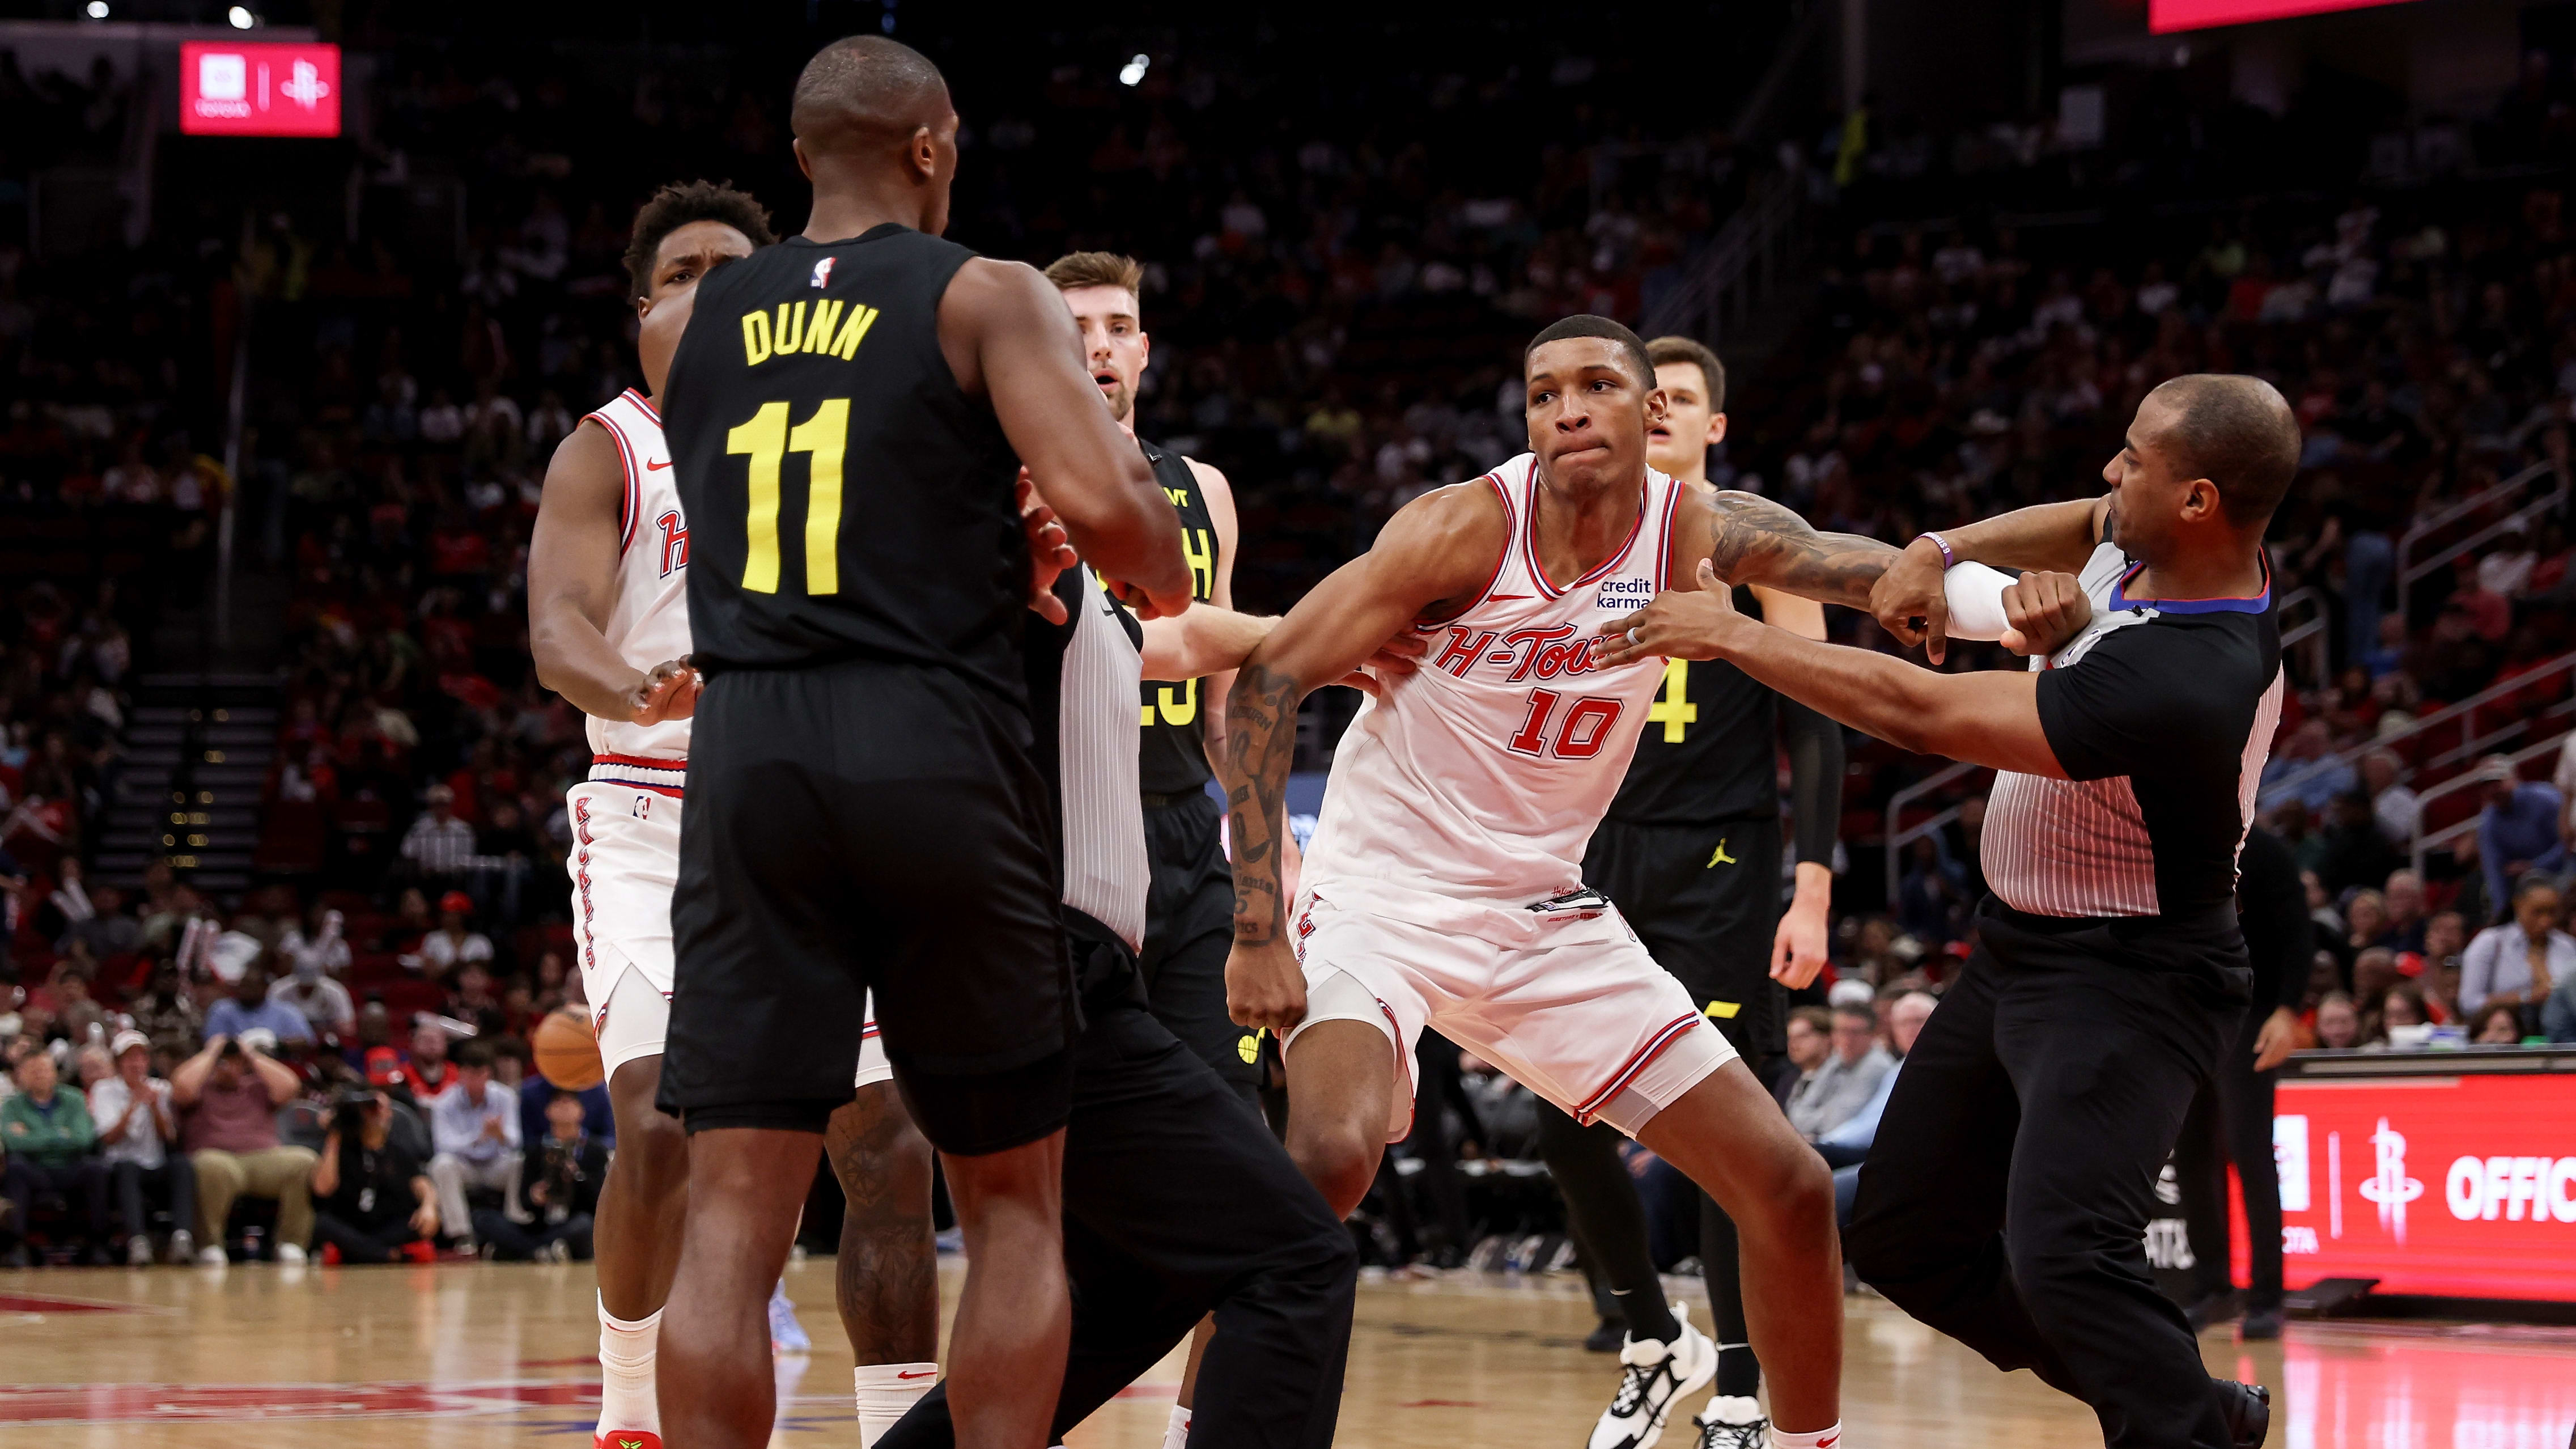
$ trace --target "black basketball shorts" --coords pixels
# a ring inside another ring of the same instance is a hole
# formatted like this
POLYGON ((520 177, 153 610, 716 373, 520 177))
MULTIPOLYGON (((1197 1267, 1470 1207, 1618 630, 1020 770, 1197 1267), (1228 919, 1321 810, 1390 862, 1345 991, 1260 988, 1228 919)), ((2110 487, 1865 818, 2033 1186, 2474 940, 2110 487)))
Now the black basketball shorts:
POLYGON ((1781 914, 1781 828, 1778 820, 1753 818, 1689 825, 1633 825, 1606 819, 1594 832, 1584 857, 1584 880, 1609 896, 1658 962, 1681 981, 1705 1014, 1756 1071, 1785 1055, 1786 992, 1768 976, 1774 934, 1781 914))
POLYGON ((945 672, 868 662, 794 670, 725 672, 710 679, 697 709, 673 908, 675 981, 660 1100, 692 1129, 751 1126, 821 1131, 830 1112, 850 1099, 867 991, 896 1080, 925 1135, 944 1152, 973 1155, 1022 1145, 1063 1126, 1069 1111, 1069 1050, 1079 1021, 1060 917, 1053 798, 1031 758, 1029 724, 1012 706, 945 672))

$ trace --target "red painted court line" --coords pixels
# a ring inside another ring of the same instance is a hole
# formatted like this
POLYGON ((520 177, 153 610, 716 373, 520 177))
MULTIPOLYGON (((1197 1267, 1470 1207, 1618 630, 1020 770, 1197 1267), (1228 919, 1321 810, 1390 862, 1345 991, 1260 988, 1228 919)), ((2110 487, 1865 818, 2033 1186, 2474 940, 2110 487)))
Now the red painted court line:
POLYGON ((510 1381, 448 1383, 399 1383, 190 1385, 169 1383, 0 1386, 0 1423, 179 1421, 216 1422, 279 1418, 317 1419, 426 1417, 432 1415, 497 1414, 542 1407, 589 1407, 599 1402, 597 1382, 510 1381))
POLYGON ((30 1294, 0 1293, 0 1312, 39 1313, 138 1312, 147 1311, 135 1305, 30 1294))

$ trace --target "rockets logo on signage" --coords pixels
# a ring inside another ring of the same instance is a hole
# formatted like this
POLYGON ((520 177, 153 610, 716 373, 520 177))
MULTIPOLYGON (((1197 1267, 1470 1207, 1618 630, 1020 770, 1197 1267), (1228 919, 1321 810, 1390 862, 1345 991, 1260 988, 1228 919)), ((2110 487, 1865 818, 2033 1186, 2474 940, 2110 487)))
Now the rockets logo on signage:
POLYGON ((340 47, 329 44, 226 42, 186 42, 181 47, 181 130, 187 134, 331 137, 340 133, 342 91, 340 47))

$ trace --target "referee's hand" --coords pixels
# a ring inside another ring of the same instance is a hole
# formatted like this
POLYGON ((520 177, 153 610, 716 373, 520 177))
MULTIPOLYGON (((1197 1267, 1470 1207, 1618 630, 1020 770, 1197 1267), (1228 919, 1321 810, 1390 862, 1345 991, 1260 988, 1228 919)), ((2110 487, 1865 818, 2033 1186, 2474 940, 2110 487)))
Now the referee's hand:
POLYGON ((1282 1039, 1305 1018, 1307 1003, 1306 983, 1295 953, 1283 938, 1263 942, 1235 941, 1225 970, 1230 1019, 1246 1028, 1266 1028, 1282 1039))
POLYGON ((2008 627, 1998 640, 2005 649, 2018 654, 2043 656, 2054 654, 2091 622, 2093 604, 2074 575, 2061 572, 2028 571, 2003 591, 2002 599, 2008 627))
POLYGON ((1060 521, 1036 491, 1027 468, 1021 468, 1015 487, 1030 563, 1028 607, 1052 624, 1063 625, 1070 617, 1065 605, 1052 591, 1062 572, 1080 562, 1060 521))

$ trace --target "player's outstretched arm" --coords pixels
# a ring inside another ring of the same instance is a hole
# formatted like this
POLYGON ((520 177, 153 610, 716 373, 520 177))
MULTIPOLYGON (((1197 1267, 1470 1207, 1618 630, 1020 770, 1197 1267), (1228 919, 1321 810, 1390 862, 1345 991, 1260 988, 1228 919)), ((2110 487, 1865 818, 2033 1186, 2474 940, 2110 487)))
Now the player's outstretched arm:
POLYGON ((1944 755, 1973 764, 2057 778, 2067 778, 2040 723, 2035 672, 1997 670, 1942 674, 1875 651, 1817 643, 1751 619, 1734 609, 1729 591, 1704 559, 1698 566, 1700 590, 1666 592, 1642 610, 1609 622, 1599 632, 1615 641, 1603 663, 1612 666, 1650 655, 1727 660, 1761 683, 1844 724, 1913 752, 1944 755))
POLYGON ((1341 679, 1372 658, 1385 640, 1424 616, 1439 617, 1471 604, 1489 582, 1506 541, 1507 523, 1497 497, 1480 483, 1438 489, 1397 512, 1366 555, 1343 566, 1303 598, 1244 661, 1227 704, 1227 749, 1219 767, 1231 817, 1230 844, 1236 883, 1236 947, 1228 968, 1229 1005, 1235 1022, 1285 1032, 1303 1018, 1304 986, 1284 937, 1285 787, 1294 752, 1297 707, 1312 689, 1341 679))
POLYGON ((1805 599, 1855 606, 1865 605, 1871 585, 1896 555, 1895 548, 1866 536, 1819 531, 1792 510, 1758 495, 1734 490, 1704 494, 1691 489, 1680 499, 1673 526, 1675 577, 1688 578, 1697 561, 1708 559, 1729 585, 1752 585, 1805 599))
POLYGON ((1957 528, 1940 530, 1941 540, 1951 545, 1949 558, 1931 538, 1916 537, 1883 570, 1864 603, 1890 633, 1908 647, 1921 642, 1934 664, 1945 658, 1947 609, 1943 577, 1951 563, 1972 561, 2000 567, 2078 573, 2103 536, 2108 509, 2108 495, 2101 498, 2031 506, 1957 528))
POLYGON ((1142 621, 1142 676, 1150 680, 1175 681, 1231 674, 1280 621, 1275 617, 1245 615, 1214 604, 1198 604, 1178 618, 1159 618, 1142 621))
POLYGON ((1082 556, 1106 578, 1143 594, 1152 615, 1181 615, 1191 603, 1191 575, 1182 553, 1178 517, 1135 443, 1118 428, 1083 363, 1079 333, 1056 288, 1027 265, 976 259, 961 267, 940 305, 942 343, 962 389, 989 397, 1003 431, 1082 556))
POLYGON ((613 606, 625 480, 620 452, 602 425, 586 419, 558 447, 548 467, 530 547, 528 593, 531 650, 540 682, 592 717, 648 724, 689 715, 695 703, 696 675, 681 661, 668 661, 647 672, 627 663, 607 642, 603 628, 613 606))

